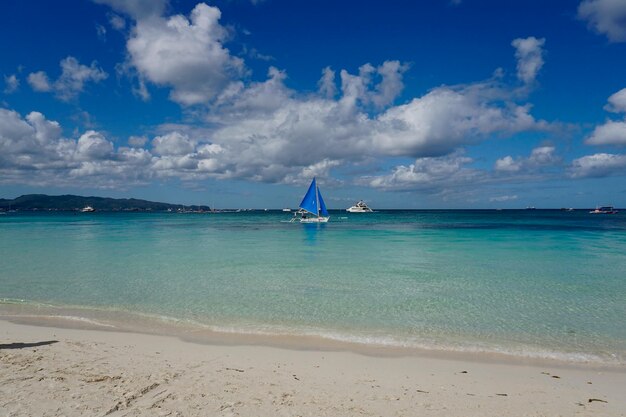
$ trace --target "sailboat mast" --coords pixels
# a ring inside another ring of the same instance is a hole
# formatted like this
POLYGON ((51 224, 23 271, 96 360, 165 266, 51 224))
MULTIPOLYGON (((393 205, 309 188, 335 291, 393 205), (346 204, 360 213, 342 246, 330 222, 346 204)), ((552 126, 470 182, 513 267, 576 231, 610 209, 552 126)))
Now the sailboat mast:
POLYGON ((317 215, 319 218, 320 214, 319 199, 319 189, 316 181, 316 199, 317 215))

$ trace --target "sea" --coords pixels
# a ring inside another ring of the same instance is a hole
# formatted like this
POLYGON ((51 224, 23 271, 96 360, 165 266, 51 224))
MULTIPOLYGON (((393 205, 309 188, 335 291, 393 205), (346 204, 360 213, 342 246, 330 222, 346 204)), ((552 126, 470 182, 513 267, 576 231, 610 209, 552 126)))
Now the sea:
POLYGON ((440 351, 493 353, 518 357, 604 364, 626 364, 626 211, 615 215, 593 215, 586 211, 537 210, 383 210, 368 214, 332 211, 328 224, 289 223, 291 214, 280 211, 250 211, 213 213, 19 212, 0 215, 0 318, 57 316, 116 327, 112 317, 123 317, 123 321, 150 321, 232 334, 292 336, 362 346, 440 351))

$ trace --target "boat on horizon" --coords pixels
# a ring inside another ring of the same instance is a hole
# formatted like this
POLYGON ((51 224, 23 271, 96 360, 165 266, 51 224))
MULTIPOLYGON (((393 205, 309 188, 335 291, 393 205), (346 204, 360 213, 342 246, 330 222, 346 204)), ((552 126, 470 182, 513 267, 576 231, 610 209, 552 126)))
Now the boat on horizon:
POLYGON ((346 209, 347 212, 354 213, 369 213, 373 212, 373 210, 367 206, 365 202, 363 200, 359 200, 356 204, 346 209))
POLYGON ((84 213, 93 212, 97 211, 93 208, 94 207, 88 205, 88 206, 83 207, 80 211, 84 213))
POLYGON ((596 207, 596 209, 589 212, 591 214, 616 214, 619 212, 612 206, 598 206, 600 207, 596 207))
POLYGON ((307 192, 304 197, 299 206, 299 210, 295 212, 291 222, 298 221, 302 223, 327 223, 330 217, 323 199, 316 182, 316 178, 314 177, 307 192))

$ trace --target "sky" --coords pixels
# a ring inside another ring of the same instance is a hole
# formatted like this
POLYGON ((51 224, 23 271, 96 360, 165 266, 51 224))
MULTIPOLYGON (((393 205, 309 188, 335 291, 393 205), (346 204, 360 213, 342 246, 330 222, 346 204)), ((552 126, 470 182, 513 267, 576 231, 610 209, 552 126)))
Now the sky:
POLYGON ((205 204, 219 208, 295 208, 314 176, 330 209, 345 209, 361 198, 374 208, 538 208, 626 206, 626 0, 486 0, 360 1, 226 0, 207 2, 180 0, 70 0, 62 2, 5 0, 0 3, 0 199, 32 193, 133 197, 172 203, 205 204))

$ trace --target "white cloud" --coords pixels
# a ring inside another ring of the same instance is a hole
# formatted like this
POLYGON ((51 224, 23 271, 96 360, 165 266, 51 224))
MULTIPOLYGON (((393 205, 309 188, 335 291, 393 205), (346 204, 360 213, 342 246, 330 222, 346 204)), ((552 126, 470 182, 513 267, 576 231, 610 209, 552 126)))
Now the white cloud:
POLYGON ((135 19, 143 19, 162 15, 168 3, 168 0, 92 0, 96 3, 108 5, 115 10, 121 13, 127 14, 135 19))
POLYGON ((154 152, 159 155, 164 155, 179 156, 193 153, 195 148, 194 144, 187 135, 177 132, 173 132, 166 135, 155 137, 152 142, 154 152))
POLYGON ((98 67, 95 61, 89 66, 82 65, 76 58, 70 56, 60 61, 61 74, 55 82, 51 83, 46 72, 40 71, 29 74, 28 81, 33 90, 40 92, 47 92, 54 91, 58 98, 65 101, 73 99, 83 91, 86 83, 91 82, 97 83, 109 77, 105 71, 98 67))
POLYGON ((503 196, 497 196, 489 198, 489 201, 492 202, 503 202, 516 200, 518 199, 518 195, 505 195, 503 196))
POLYGON ((11 183, 60 186, 64 185, 98 187, 123 187, 133 183, 142 183, 155 174, 150 168, 153 159, 150 153, 143 149, 120 148, 115 150, 113 145, 101 132, 87 131, 76 140, 63 137, 61 127, 57 122, 47 120, 44 115, 38 112, 32 112, 23 118, 16 111, 0 109, 0 183, 6 184, 11 183))
POLYGON ((510 156, 506 156, 502 158, 497 160, 496 161, 494 168, 496 171, 507 172, 516 172, 520 171, 522 167, 522 163, 520 161, 516 161, 510 156))
POLYGON ((34 91, 41 92, 48 92, 52 91, 52 87, 47 74, 43 71, 39 71, 34 73, 30 73, 27 78, 29 84, 30 84, 34 91))
POLYGON ((529 158, 528 159, 528 163, 532 166, 547 166, 552 165, 560 161, 559 157, 555 155, 556 148, 553 146, 542 146, 533 149, 529 158))
MULTIPOLYGON (((393 102, 401 92, 404 86, 402 79, 403 74, 408 69, 408 65, 402 64, 398 61, 385 61, 382 65, 376 68, 368 63, 360 67, 358 75, 353 75, 344 70, 340 72, 343 100, 353 105, 360 103, 364 105, 372 105, 378 108, 382 108, 393 102), (373 84, 374 77, 379 77, 381 81, 377 84, 373 84)), ((327 83, 332 80, 326 80, 327 83)))
POLYGON ((608 111, 616 113, 626 113, 626 88, 625 88, 615 93, 608 98, 608 104, 604 108, 608 111))
POLYGON ((319 81, 318 84, 320 94, 324 97, 330 99, 334 98, 337 92, 337 89, 335 83, 335 72, 329 67, 327 67, 322 70, 322 76, 319 81))
MULTIPOLYGON (((603 124, 595 127, 595 128, 591 135, 585 139, 585 143, 591 145, 626 145, 626 120, 622 121, 616 121, 608 120, 603 124)), ((608 103, 604 108, 608 111, 616 113, 626 113, 626 89, 622 89, 609 97, 608 103)))
POLYGON ((129 145, 133 147, 138 148, 142 147, 148 142, 148 138, 145 136, 130 136, 128 140, 129 145))
POLYGON ((596 153, 598 154, 589 155, 576 159, 571 163, 570 172, 571 176, 575 178, 586 177, 602 177, 614 175, 626 175, 626 155, 620 154, 596 153))
POLYGON ((246 71, 243 61, 237 57, 231 56, 229 51, 222 46, 228 32, 219 24, 221 13, 219 9, 200 2, 192 11, 189 19, 182 15, 176 15, 166 19, 153 16, 148 19, 139 19, 127 43, 130 63, 142 78, 160 86, 167 86, 172 88, 170 95, 171 99, 183 105, 206 104, 230 86, 233 80, 242 76, 246 71))
POLYGON ((465 156, 460 152, 445 156, 418 158, 414 163, 407 166, 401 165, 394 168, 390 174, 381 176, 369 177, 362 177, 360 183, 376 188, 387 190, 439 189, 443 187, 457 186, 463 184, 474 183, 483 177, 483 173, 465 166, 474 161, 470 158, 465 156))
POLYGON ((518 60, 517 65, 517 77, 526 84, 530 84, 534 82, 538 73, 544 64, 543 55, 543 47, 545 43, 545 39, 543 38, 539 39, 531 36, 527 38, 518 38, 512 41, 512 45, 516 48, 515 56, 518 60))
POLYGON ((606 35, 609 40, 613 42, 622 42, 626 41, 626 3, 622 0, 583 0, 578 7, 578 17, 583 20, 587 21, 589 27, 598 33, 606 35))
POLYGON ((19 88, 20 82, 16 75, 14 74, 13 74, 9 76, 4 75, 5 86, 4 93, 7 94, 11 94, 15 92, 19 88))
POLYGON ((106 40, 106 29, 103 25, 97 24, 95 26, 97 36, 100 41, 105 42, 106 40))
POLYGON ((384 153, 390 155, 433 156, 445 154, 464 144, 474 143, 487 137, 492 134, 510 134, 526 130, 541 129, 545 127, 544 122, 537 122, 530 113, 530 106, 517 104, 497 96, 505 93, 488 82, 456 87, 438 87, 422 97, 414 99, 407 104, 393 107, 377 118, 374 136, 374 145, 384 153))
MULTIPOLYGON (((149 142, 143 138, 128 138, 129 150, 118 149, 100 132, 88 131, 77 140, 60 138, 56 142, 64 151, 47 151, 49 156, 74 174, 76 179, 93 175, 108 186, 117 179, 179 178, 187 181, 206 178, 237 179, 275 183, 300 183, 313 174, 332 182, 333 172, 355 164, 375 164, 390 156, 414 159, 414 164, 396 166, 389 174, 359 179, 361 183, 377 188, 397 190, 466 184, 486 177, 485 172, 466 167, 472 160, 463 154, 463 147, 489 139, 510 136, 519 132, 546 129, 549 125, 532 117, 529 104, 519 102, 521 96, 515 87, 504 85, 499 78, 462 85, 438 87, 401 105, 393 105, 403 87, 403 75, 408 67, 398 61, 386 61, 377 66, 365 63, 355 75, 341 69, 338 79, 330 68, 323 70, 318 93, 302 94, 285 86, 286 72, 272 66, 265 81, 245 83, 226 74, 219 88, 213 83, 216 78, 205 79, 207 66, 220 73, 232 58, 221 44, 224 29, 218 24, 219 10, 200 3, 193 11, 189 20, 180 14, 166 19, 156 16, 138 20, 128 42, 129 52, 136 51, 127 64, 134 64, 143 79, 170 86, 172 97, 183 104, 192 104, 201 99, 209 106, 195 111, 205 112, 204 126, 172 125, 162 127, 148 149, 141 148, 149 142), (141 174, 123 157, 140 151, 141 174), (113 175, 106 181, 99 176, 109 167, 113 175), (210 61, 209 56, 218 56, 217 61, 210 61)), ((527 160, 539 160, 546 156, 538 151, 527 160)), ((53 90, 61 83, 48 83, 53 90)))
POLYGON ((534 148, 529 156, 525 158, 514 158, 510 156, 506 156, 495 161, 494 170, 501 173, 527 173, 547 167, 552 167, 561 162, 561 158, 555 154, 556 148, 553 146, 539 146, 541 147, 534 148))
MULTIPOLYGON (((356 75, 341 69, 337 81, 333 69, 325 68, 318 84, 318 94, 301 95, 285 86, 286 72, 271 66, 267 81, 246 83, 241 80, 247 71, 243 61, 235 57, 223 46, 228 32, 219 24, 220 10, 200 2, 188 16, 178 15, 167 17, 153 13, 149 17, 134 15, 136 22, 127 44, 129 57, 126 66, 138 72, 141 97, 148 98, 145 82, 170 88, 170 98, 184 106, 203 104, 209 109, 205 119, 211 127, 206 137, 188 136, 186 168, 197 158, 191 148, 207 143, 221 145, 222 153, 201 164, 215 175, 225 178, 242 178, 271 182, 289 181, 303 169, 327 161, 346 164, 388 156, 428 157, 446 155, 465 145, 476 143, 494 136, 507 136, 523 131, 546 129, 547 123, 533 119, 530 104, 518 104, 520 94, 496 79, 459 86, 442 86, 399 106, 392 105, 404 88, 403 76, 409 66, 398 61, 386 61, 377 67, 368 63, 361 66, 356 75)), ((514 41, 524 81, 531 82, 543 64, 542 51, 543 39, 527 38, 514 41)), ((184 150, 176 148, 176 155, 160 152, 160 140, 152 143, 154 151, 161 156, 177 156, 161 163, 175 168, 184 150)), ((164 134, 186 134, 181 129, 165 129, 164 134)))
POLYGON ((116 14, 112 13, 110 13, 108 17, 109 18, 109 22, 112 28, 119 31, 123 31, 126 27, 126 20, 122 17, 116 14))
POLYGON ((586 144, 593 145, 626 145, 626 122, 620 122, 608 121, 604 124, 596 127, 590 136, 585 141, 586 144))
POLYGON ((82 160, 89 161, 106 159, 111 157, 114 149, 113 144, 104 137, 103 134, 92 130, 90 130, 80 136, 77 142, 75 157, 78 160, 82 160))

